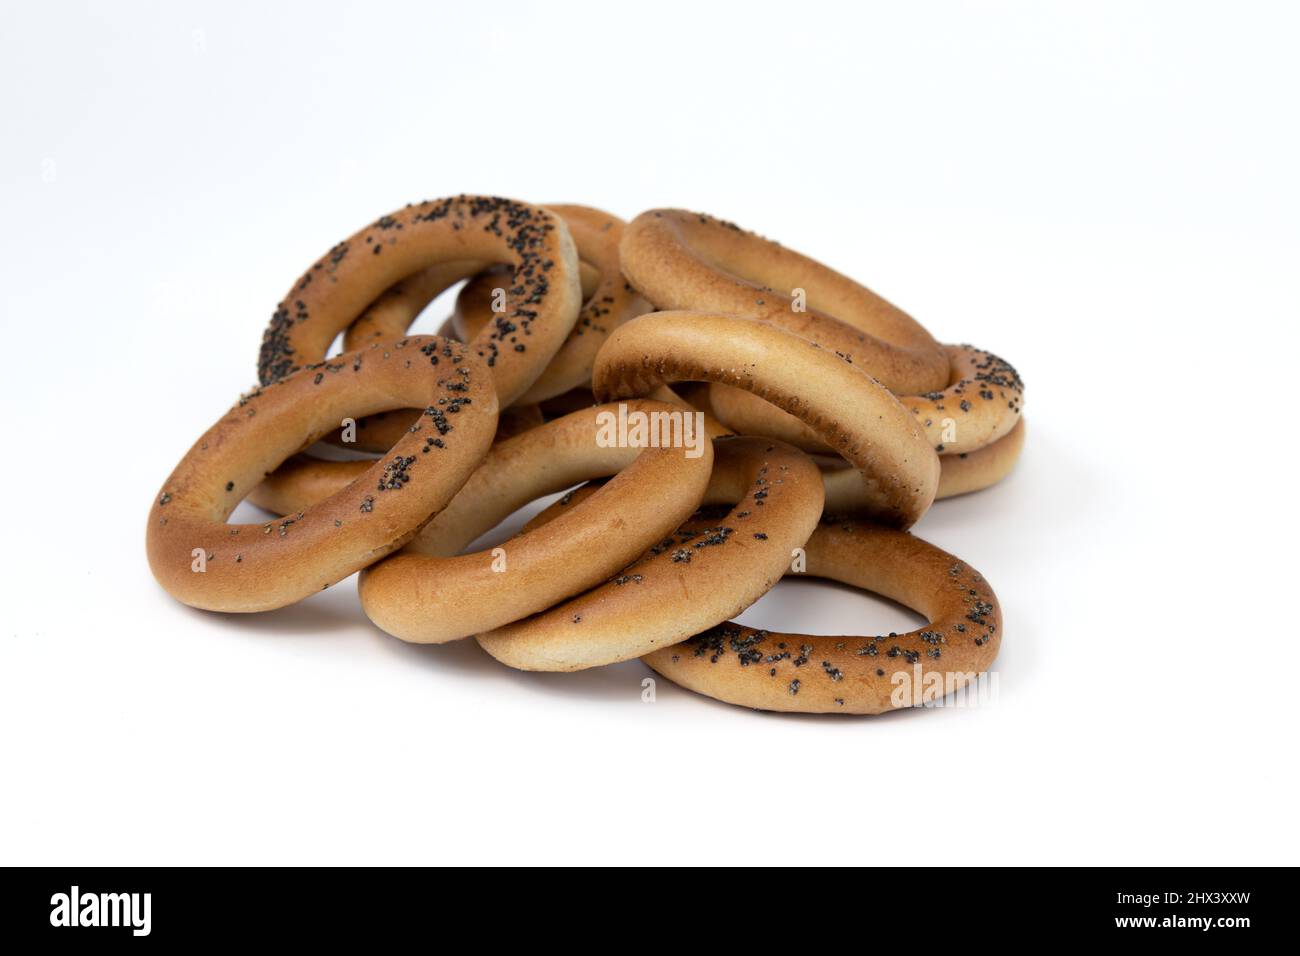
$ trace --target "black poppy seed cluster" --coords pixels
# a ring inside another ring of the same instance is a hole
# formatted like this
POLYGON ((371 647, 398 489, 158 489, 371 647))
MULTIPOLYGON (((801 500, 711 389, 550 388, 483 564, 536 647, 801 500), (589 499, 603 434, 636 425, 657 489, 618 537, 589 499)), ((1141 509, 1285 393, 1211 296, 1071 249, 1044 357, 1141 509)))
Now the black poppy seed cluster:
POLYGON ((493 368, 503 352, 526 353, 532 325, 550 291, 550 275, 556 264, 549 241, 556 229, 555 217, 542 209, 505 198, 464 195, 409 205, 399 212, 381 217, 353 237, 338 243, 308 269, 295 284, 290 295, 276 306, 264 335, 258 365, 259 380, 266 385, 303 367, 304 346, 300 342, 304 335, 319 348, 326 347, 313 339, 312 326, 324 327, 330 332, 354 316, 337 314, 340 286, 354 286, 364 282, 373 264, 357 260, 355 250, 368 250, 371 261, 387 248, 424 242, 426 235, 438 229, 479 230, 496 238, 513 257, 512 280, 507 291, 510 309, 494 317, 490 326, 475 342, 476 353, 493 368))

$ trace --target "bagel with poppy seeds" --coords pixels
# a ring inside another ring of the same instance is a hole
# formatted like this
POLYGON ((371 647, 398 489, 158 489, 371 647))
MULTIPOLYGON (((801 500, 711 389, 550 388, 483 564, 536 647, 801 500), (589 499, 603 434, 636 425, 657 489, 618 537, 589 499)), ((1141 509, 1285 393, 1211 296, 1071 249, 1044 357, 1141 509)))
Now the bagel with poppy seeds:
POLYGON ((278 306, 263 337, 259 361, 259 380, 265 385, 325 356, 336 335, 344 330, 395 283, 442 263, 506 262, 514 268, 513 280, 506 292, 506 308, 467 345, 488 365, 502 408, 514 403, 533 383, 565 341, 576 322, 581 303, 577 253, 563 219, 544 209, 500 197, 461 196, 411 205, 379 219, 331 249, 305 272, 278 306))
MULTIPOLYGON (((302 452, 286 460, 249 493, 246 500, 264 510, 280 516, 294 513, 322 500, 356 479, 370 467, 374 459, 326 460, 302 452)), ((517 405, 501 411, 493 441, 500 442, 543 424, 539 408, 535 405, 517 405)), ((410 429, 409 425, 400 430, 388 447, 397 443, 410 429)), ((426 443, 420 450, 425 455, 435 447, 426 443)), ((383 416, 369 416, 371 421, 383 416)))
MULTIPOLYGON (((404 336, 426 306, 443 291, 462 279, 486 267, 486 262, 453 262, 437 264, 400 282, 386 290, 344 333, 344 351, 352 351, 367 347, 375 341, 395 340, 404 336)), ((323 439, 329 444, 357 451, 383 452, 390 448, 419 417, 419 410, 403 409, 358 419, 350 441, 344 440, 342 430, 323 439)), ((441 337, 464 342, 452 331, 450 320, 446 320, 436 333, 441 337)), ((502 409, 503 424, 508 410, 502 409)))
POLYGON ((968 687, 995 660, 1002 635, 1000 606, 988 582, 965 562, 910 534, 859 521, 826 519, 806 542, 807 576, 832 580, 888 597, 917 611, 930 621, 925 627, 902 634, 867 636, 820 636, 766 631, 728 622, 703 632, 678 645, 659 649, 641 658, 658 674, 688 689, 725 702, 763 710, 812 713, 877 714, 904 707, 933 703, 947 694, 968 687))
MULTIPOLYGON (((992 353, 966 345, 945 347, 950 361, 950 380, 947 388, 922 395, 899 395, 899 401, 914 415, 937 452, 942 456, 974 452, 1000 439, 1014 428, 1023 410, 1023 384, 1014 367, 992 353)), ((717 417, 739 433, 774 436, 812 453, 824 453, 828 448, 807 425, 747 392, 723 385, 711 385, 709 399, 717 417)))
MULTIPOLYGON (((523 402, 540 402, 589 383, 594 357, 610 332, 628 319, 649 312, 651 307, 625 280, 621 271, 619 250, 625 222, 609 213, 581 205, 548 204, 545 208, 563 218, 573 238, 580 261, 584 303, 577 322, 565 343, 533 385, 519 400, 523 402)), ((469 341, 492 321, 495 290, 504 286, 501 270, 491 270, 470 280, 460 291, 452 317, 459 338, 469 341)))
MULTIPOLYGON (((480 645, 501 662, 522 670, 572 671, 628 660, 681 641, 740 612, 769 590, 781 577, 791 560, 793 549, 803 546, 822 514, 823 492, 817 466, 803 453, 783 443, 762 439, 730 436, 714 440, 714 466, 703 503, 734 505, 725 516, 691 523, 668 534, 635 563, 622 567, 616 576, 588 592, 535 615, 478 635, 480 645)), ((568 518, 564 508, 557 508, 550 515, 554 520, 527 533, 538 534, 568 518)), ((581 509, 603 492, 599 490, 567 507, 581 509)))
MULTIPOLYGON (((293 513, 320 501, 359 476, 371 464, 368 459, 346 461, 328 460, 300 453, 287 460, 249 494, 248 501, 278 516, 293 513)), ((618 405, 598 407, 590 405, 546 424, 537 405, 516 405, 500 413, 495 444, 549 423, 556 426, 534 436, 531 443, 511 445, 509 454, 520 455, 519 448, 528 448, 527 455, 545 456, 549 448, 565 449, 571 442, 563 435, 588 420, 582 415, 617 414, 618 405)), ((528 486, 512 476, 508 481, 516 494, 523 493, 514 507, 519 507, 535 498, 560 491, 585 478, 588 471, 605 472, 626 457, 623 453, 606 454, 605 465, 594 464, 599 459, 563 451, 559 460, 542 463, 540 472, 547 476, 544 484, 527 491, 528 486)), ((442 555, 456 554, 486 527, 467 538, 458 536, 448 551, 447 523, 451 514, 460 513, 468 517, 467 527, 479 527, 485 495, 472 489, 489 487, 486 478, 475 481, 464 491, 460 504, 433 521, 410 545, 410 550, 442 555)), ((681 410, 697 411, 665 386, 654 391, 647 402, 622 403, 629 411, 663 411, 657 403, 665 403, 681 410)), ((702 421, 702 433, 710 439, 730 432, 706 414, 702 421)), ((485 461, 481 467, 490 471, 501 458, 485 461)))
POLYGON ((808 257, 712 216, 675 209, 656 209, 642 213, 626 226, 620 250, 623 271, 630 284, 658 309, 718 312, 759 319, 811 340, 861 366, 890 389, 900 394, 920 394, 945 388, 949 382, 949 365, 946 353, 919 322, 862 285, 808 257), (803 291, 804 301, 796 301, 796 290, 803 291))
MULTIPOLYGON (((472 635, 543 610, 608 578, 677 526, 696 509, 709 482, 714 448, 701 432, 697 458, 690 447, 636 447, 605 442, 607 416, 618 415, 618 405, 579 411, 495 445, 455 500, 429 523, 407 549, 371 569, 358 582, 363 610, 378 627, 406 641, 440 643, 472 635), (463 548, 524 504, 587 479, 614 475, 599 492, 550 526, 517 536, 494 550, 460 555, 463 548)), ((677 407, 653 401, 624 402, 624 411, 682 422, 688 413, 677 407)))
POLYGON ((463 345, 435 337, 416 337, 381 345, 302 369, 246 395, 194 444, 163 484, 150 510, 146 544, 150 568, 161 586, 182 603, 208 610, 246 612, 268 610, 291 604, 344 578, 404 545, 466 483, 490 445, 497 420, 497 402, 487 365, 463 345), (424 417, 385 457, 370 464, 327 497, 283 519, 256 524, 227 524, 227 520, 241 499, 277 465, 337 426, 341 416, 367 414, 395 407, 425 407, 424 417))
POLYGON ((808 424, 828 446, 860 470, 864 484, 864 511, 883 523, 903 528, 913 525, 932 504, 939 482, 939 459, 916 421, 887 389, 860 368, 794 334, 761 321, 713 313, 691 312, 659 312, 633 319, 614 331, 598 354, 593 372, 593 390, 598 400, 609 401, 648 393, 661 385, 681 381, 721 382, 750 391, 808 424))
MULTIPOLYGON (((400 409, 365 417, 354 421, 355 431, 351 433, 351 441, 344 440, 344 428, 337 429, 323 439, 328 445, 357 452, 384 453, 402 438, 412 425, 420 422, 420 412, 412 409, 400 409)), ((542 423, 543 417, 539 405, 516 405, 501 410, 495 440, 501 440, 542 423)))
MULTIPOLYGON (((630 317, 651 309, 622 278, 617 253, 624 222, 606 213, 574 204, 546 207, 563 217, 578 250, 582 305, 574 329, 533 386, 517 402, 529 405, 555 396, 589 383, 591 364, 608 331, 630 317)), ((512 266, 470 262, 440 263, 400 282, 381 295, 344 333, 344 348, 355 349, 375 338, 394 338, 402 336, 432 299, 465 277, 471 276, 457 296, 455 310, 441 334, 470 342, 494 320, 495 307, 504 307, 506 290, 512 285, 512 266)), ((416 413, 396 412, 357 422, 357 442, 349 446, 359 450, 384 451, 394 443, 416 413)), ((331 436, 332 444, 345 444, 331 436)))

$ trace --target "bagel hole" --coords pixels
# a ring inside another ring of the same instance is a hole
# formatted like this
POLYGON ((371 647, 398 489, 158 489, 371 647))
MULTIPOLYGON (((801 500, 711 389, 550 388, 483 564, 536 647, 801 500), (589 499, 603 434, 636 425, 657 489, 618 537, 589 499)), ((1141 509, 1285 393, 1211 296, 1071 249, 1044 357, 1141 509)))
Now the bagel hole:
MULTIPOLYGON (((437 335, 442 333, 445 324, 448 336, 455 338, 450 322, 457 298, 464 287, 476 277, 472 277, 457 282, 450 286, 425 305, 407 329, 406 335, 437 335)), ((332 358, 342 353, 344 333, 340 332, 332 341, 327 357, 332 358)))
POLYGON ((828 580, 787 576, 734 620, 746 626, 775 632, 834 637, 874 636, 894 632, 901 634, 923 627, 929 623, 926 618, 907 607, 877 594, 828 580))
MULTIPOLYGON (((498 546, 524 531, 524 525, 571 493, 590 483, 593 491, 604 483, 602 481, 585 483, 566 490, 546 495, 524 505, 498 523, 491 529, 485 532, 463 549, 461 553, 474 553, 498 546)), ((550 521, 564 512, 558 509, 546 518, 550 521)))
POLYGON ((582 303, 584 308, 591 303, 599 289, 600 284, 603 278, 603 272, 595 266, 580 260, 579 265, 582 303))

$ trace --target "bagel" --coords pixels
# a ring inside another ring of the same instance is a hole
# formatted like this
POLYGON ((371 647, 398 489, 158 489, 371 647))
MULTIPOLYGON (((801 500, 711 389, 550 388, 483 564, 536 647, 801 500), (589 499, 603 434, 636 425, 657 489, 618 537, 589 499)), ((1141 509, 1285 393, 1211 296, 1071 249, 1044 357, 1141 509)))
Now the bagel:
MULTIPOLYGON (((336 429, 322 440, 332 446, 358 452, 383 453, 393 446, 409 429, 411 425, 420 422, 420 412, 410 409, 399 409, 357 419, 351 441, 344 440, 343 429, 336 429)), ((542 423, 543 417, 539 405, 517 405, 501 410, 495 440, 501 440, 542 423)))
MULTIPOLYGON (((974 452, 940 456, 941 470, 936 501, 982 490, 1002 481, 1012 470, 1019 458, 1024 444, 1025 422, 1021 418, 1007 435, 974 452)), ((831 467, 823 470, 827 512, 833 514, 850 514, 862 511, 866 503, 863 485, 855 469, 848 467, 831 467)))
POLYGON ((761 321, 711 313, 661 312, 633 319, 612 333, 598 355, 593 372, 593 390, 598 400, 608 401, 644 394, 676 381, 710 381, 738 386, 779 407, 811 426, 827 445, 861 471, 864 481, 864 511, 883 523, 906 529, 916 522, 933 502, 939 482, 939 459, 916 422, 891 393, 859 367, 787 331, 761 321))
MULTIPOLYGON (((252 504, 276 515, 292 514, 324 499, 360 476, 372 463, 374 459, 340 460, 325 460, 303 452, 286 460, 249 493, 247 500, 252 504)), ((539 408, 535 405, 518 405, 501 411, 493 441, 500 442, 543 424, 539 408)), ((401 438, 399 434, 387 447, 392 447, 401 438)), ((383 415, 374 415, 365 420, 383 419, 383 415)), ((425 445, 420 449, 426 455, 431 446, 425 445)), ((408 425, 401 432, 411 431, 408 425)))
POLYGON ((626 226, 620 250, 623 272, 632 286, 659 309, 716 312, 760 319, 811 340, 861 366, 890 389, 900 394, 919 394, 944 389, 949 383, 949 362, 942 348, 914 318, 858 283, 812 259, 727 222, 707 215, 675 209, 654 209, 641 214, 626 226), (803 302, 796 301, 796 290, 803 290, 803 302))
POLYGON ((597 403, 589 387, 572 389, 554 398, 540 402, 539 406, 545 418, 549 420, 560 417, 574 411, 593 406, 597 403))
MULTIPOLYGON (((398 283, 381 294, 344 333, 344 351, 351 351, 366 347, 373 342, 401 338, 433 299, 458 281, 488 266, 484 262, 454 262, 436 264, 398 283)), ((340 429, 323 440, 332 445, 358 451, 381 453, 387 451, 412 424, 419 421, 419 410, 401 409, 356 420, 351 442, 343 439, 340 429)), ((449 318, 436 333, 441 337, 463 342, 454 332, 449 318)), ((504 427, 508 409, 503 409, 499 428, 504 427)))
MULTIPOLYGON (((1000 439, 1013 429, 1023 410, 1023 384, 1014 367, 992 353, 966 345, 945 347, 950 363, 949 387, 922 395, 899 395, 899 401, 914 415, 937 452, 943 456, 974 452, 1000 439)), ((717 384, 711 386, 709 400, 717 418, 739 433, 776 437, 813 454, 826 452, 826 446, 806 424, 743 390, 717 384)))
POLYGON ((514 267, 513 282, 506 291, 506 310, 467 344, 489 367, 501 408, 514 403, 533 383, 565 341, 577 320, 581 299, 576 249, 562 218, 541 208, 498 197, 460 196, 413 205, 383 217, 337 245, 306 271, 278 306, 264 335, 259 360, 259 381, 268 385, 310 362, 323 360, 334 339, 396 283, 435 265, 460 262, 466 267, 502 261, 514 267))
POLYGON ((159 491, 149 514, 146 546, 150 568, 161 586, 179 601, 200 609, 245 612, 268 610, 291 604, 344 578, 400 547, 466 483, 491 443, 499 409, 486 364, 465 347, 436 337, 413 337, 308 366, 242 397, 185 455, 159 491), (362 415, 395 407, 424 407, 426 421, 413 426, 385 457, 356 470, 354 479, 284 519, 257 524, 226 524, 238 502, 276 466, 335 427, 343 415, 362 415))
MULTIPOLYGON (((599 587, 544 612, 478 635, 479 644, 499 661, 522 670, 571 671, 632 659, 659 647, 673 645, 745 609, 776 583, 818 522, 823 506, 822 483, 816 466, 804 453, 780 442, 732 436, 714 440, 714 466, 703 503, 735 505, 723 518, 696 522, 662 538, 648 554, 599 587)), ((567 509, 580 509, 602 492, 596 490, 591 499, 574 501, 567 509)), ((542 533, 549 524, 527 533, 542 533)), ((555 525, 568 516, 559 512, 555 525)))
MULTIPOLYGON (((542 374, 519 400, 523 402, 540 402, 589 383, 595 355, 610 332, 628 319, 649 311, 650 307, 623 278, 620 266, 619 247, 625 223, 613 215, 586 206, 557 204, 544 207, 563 218, 575 243, 581 266, 584 304, 573 331, 542 374)), ((495 290, 504 284, 500 268, 481 273, 466 284, 458 295, 452 317, 457 336, 467 342, 492 321, 495 290)))
POLYGON ((936 702, 946 694, 967 686, 990 667, 1001 641, 1001 611, 996 597, 984 577, 959 559, 910 534, 857 521, 822 522, 806 543, 807 574, 880 594, 914 609, 929 621, 925 627, 899 635, 865 637, 788 634, 756 629, 729 622, 712 628, 679 645, 659 649, 641 658, 658 674, 690 690, 729 703, 770 711, 817 713, 877 714, 898 708, 936 702))
MULTIPOLYGON (((359 580, 362 609, 378 627, 406 641, 438 644, 478 633, 543 610, 606 579, 676 527, 696 509, 708 483, 713 460, 713 444, 702 440, 697 458, 681 447, 634 447, 601 442, 604 417, 620 413, 617 404, 578 411, 494 446, 462 491, 403 552, 374 567, 359 580), (615 475, 598 493, 551 526, 517 536, 495 551, 459 555, 464 547, 527 502, 590 478, 615 475)), ((626 414, 668 415, 682 421, 683 410, 661 402, 622 402, 626 414)))

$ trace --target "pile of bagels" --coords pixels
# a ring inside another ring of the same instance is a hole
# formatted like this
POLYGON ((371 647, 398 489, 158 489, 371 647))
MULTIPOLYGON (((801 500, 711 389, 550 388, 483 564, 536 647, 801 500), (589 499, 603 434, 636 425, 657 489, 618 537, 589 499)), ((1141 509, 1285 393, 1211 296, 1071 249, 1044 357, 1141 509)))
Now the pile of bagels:
POLYGON ((717 700, 772 711, 871 714, 938 701, 986 673, 1001 644, 1001 608, 987 580, 968 564, 907 532, 935 500, 985 489, 1008 475, 1024 446, 1023 386, 1013 367, 982 348, 940 344, 912 317, 855 281, 803 255, 710 215, 671 209, 648 210, 628 223, 597 209, 465 195, 407 205, 333 246, 294 282, 263 334, 256 385, 197 440, 154 496, 147 527, 147 558, 158 584, 184 605, 217 612, 262 612, 293 604, 360 571, 358 593, 365 615, 382 630, 405 641, 434 644, 473 637, 492 658, 525 671, 574 671, 638 658, 665 679, 717 700), (929 623, 909 634, 818 636, 753 629, 731 621, 786 575, 823 578, 888 597, 917 611, 929 623), (565 492, 497 548, 465 549, 523 506, 565 492), (459 283, 454 312, 436 336, 407 334, 426 305, 459 283), (244 499, 273 516, 252 525, 227 520, 244 499))

